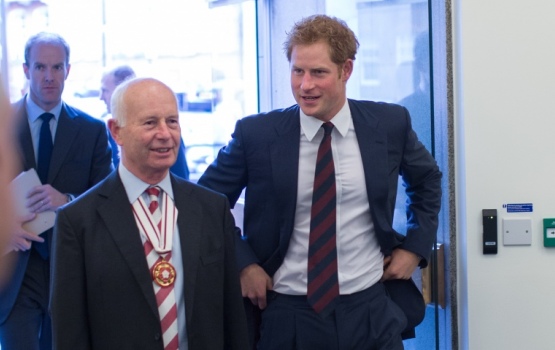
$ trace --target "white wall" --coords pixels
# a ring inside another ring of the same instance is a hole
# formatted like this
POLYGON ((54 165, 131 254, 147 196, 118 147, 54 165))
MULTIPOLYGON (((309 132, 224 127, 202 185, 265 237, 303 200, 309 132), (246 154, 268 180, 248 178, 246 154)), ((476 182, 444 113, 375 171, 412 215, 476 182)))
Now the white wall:
POLYGON ((555 217, 555 71, 555 2, 550 0, 517 1, 495 0, 454 0, 453 7, 454 30, 455 98, 455 148, 458 254, 459 339, 460 349, 554 349, 555 291, 555 248, 544 248, 542 219, 555 217), (502 246, 501 218, 530 217, 532 221, 532 246, 502 246), (499 239, 499 254, 492 256, 483 256, 481 246, 481 211, 485 207, 498 209, 499 239), (533 203, 533 212, 513 214, 503 209, 503 203, 533 203))

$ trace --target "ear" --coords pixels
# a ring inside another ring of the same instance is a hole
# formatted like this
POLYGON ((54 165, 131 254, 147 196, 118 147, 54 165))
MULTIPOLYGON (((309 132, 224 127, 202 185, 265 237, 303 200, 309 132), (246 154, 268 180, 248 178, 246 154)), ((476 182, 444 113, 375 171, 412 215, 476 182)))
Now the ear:
POLYGON ((22 64, 24 73, 27 79, 29 80, 30 78, 29 68, 27 64, 25 63, 22 64))
POLYGON ((347 59, 345 63, 342 66, 342 77, 341 77, 344 82, 348 82, 347 81, 350 77, 353 71, 353 67, 354 63, 352 59, 347 59))
POLYGON ((66 80, 68 76, 70 71, 71 65, 72 64, 67 64, 65 78, 66 80))
POLYGON ((119 146, 122 146, 121 135, 121 129, 122 129, 118 124, 116 120, 112 118, 108 120, 108 127, 113 139, 114 139, 119 146))

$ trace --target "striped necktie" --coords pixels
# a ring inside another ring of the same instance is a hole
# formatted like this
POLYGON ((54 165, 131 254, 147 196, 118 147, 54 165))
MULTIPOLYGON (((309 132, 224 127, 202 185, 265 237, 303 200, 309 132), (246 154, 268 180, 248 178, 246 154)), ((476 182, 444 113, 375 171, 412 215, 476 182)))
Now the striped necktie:
POLYGON ((312 202, 309 241, 307 298, 309 303, 317 313, 324 317, 328 315, 334 310, 339 294, 336 239, 336 185, 334 164, 331 146, 331 133, 334 126, 331 122, 323 123, 324 135, 318 150, 312 202))
MULTIPOLYGON (((161 286, 153 280, 153 284, 157 302, 163 337, 164 350, 177 350, 179 345, 178 338, 177 311, 177 305, 175 300, 174 285, 173 283, 167 286, 161 286)), ((160 188, 156 186, 150 187, 145 191, 150 197, 149 210, 152 215, 153 224, 160 230, 162 226, 162 213, 159 207, 159 203, 158 199, 161 192, 160 188)), ((153 246, 149 239, 144 242, 144 248, 149 268, 152 272, 156 265, 163 261, 171 262, 171 251, 162 256, 154 250, 153 246)))

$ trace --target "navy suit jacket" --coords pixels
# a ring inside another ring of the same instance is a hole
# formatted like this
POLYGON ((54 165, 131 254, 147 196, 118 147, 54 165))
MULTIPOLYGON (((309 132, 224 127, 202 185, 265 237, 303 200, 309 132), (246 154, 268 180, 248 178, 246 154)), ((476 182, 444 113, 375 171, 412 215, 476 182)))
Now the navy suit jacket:
MULTIPOLYGON (((237 235, 237 256, 240 270, 253 263, 259 263, 271 277, 283 262, 293 230, 297 195, 297 191, 310 191, 310 189, 297 188, 300 140, 300 115, 298 105, 287 108, 245 118, 238 121, 229 145, 221 149, 217 158, 197 182, 202 185, 225 194, 233 207, 246 186, 245 198, 243 236, 237 235)), ((409 113, 405 108, 394 104, 348 100, 363 164, 366 189, 375 230, 383 254, 388 257, 395 248, 403 248, 422 257, 421 266, 427 265, 437 230, 441 196, 441 174, 434 159, 418 139, 412 128, 409 113), (392 226, 399 175, 403 181, 408 195, 406 236, 395 231, 392 226)))
MULTIPOLYGON (((125 189, 116 170, 107 179, 86 194, 59 210, 55 231, 54 245, 55 249, 52 265, 52 289, 51 310, 53 325, 54 349, 163 349, 158 310, 151 277, 140 236, 125 189)), ((234 250, 234 222, 226 197, 172 175, 172 185, 178 216, 177 223, 179 230, 184 272, 184 288, 189 350, 220 349, 247 349, 247 331, 234 250)))
MULTIPOLYGON (((60 192, 78 196, 106 177, 112 169, 111 164, 111 151, 107 138, 105 123, 63 103, 57 126, 47 183, 60 192)), ((35 154, 25 106, 25 98, 12 105, 16 120, 20 166, 21 171, 36 167, 35 154)), ((14 258, 15 270, 10 280, 0 291, 0 323, 4 322, 12 308, 22 282, 31 250, 23 252, 11 252, 8 258, 14 258)), ((52 230, 48 230, 41 235, 50 242, 52 238, 52 230)))

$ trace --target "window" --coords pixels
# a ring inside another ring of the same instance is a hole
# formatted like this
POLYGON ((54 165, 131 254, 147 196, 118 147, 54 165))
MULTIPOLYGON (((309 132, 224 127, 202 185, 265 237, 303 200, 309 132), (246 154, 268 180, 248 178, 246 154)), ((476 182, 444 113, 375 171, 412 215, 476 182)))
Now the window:
POLYGON ((6 7, 7 61, 10 97, 12 101, 20 99, 28 87, 22 69, 24 45, 30 36, 40 31, 59 32, 68 42, 71 49, 71 68, 63 95, 64 101, 100 119, 106 114, 106 107, 99 97, 100 80, 104 70, 122 64, 130 65, 139 76, 152 76, 168 84, 177 94, 183 138, 187 147, 187 159, 193 181, 197 179, 214 157, 218 149, 229 140, 236 120, 240 117, 258 112, 256 37, 256 4, 254 0, 237 1, 177 0, 153 1, 149 0, 91 1, 58 0, 40 1, 8 1, 6 7))

